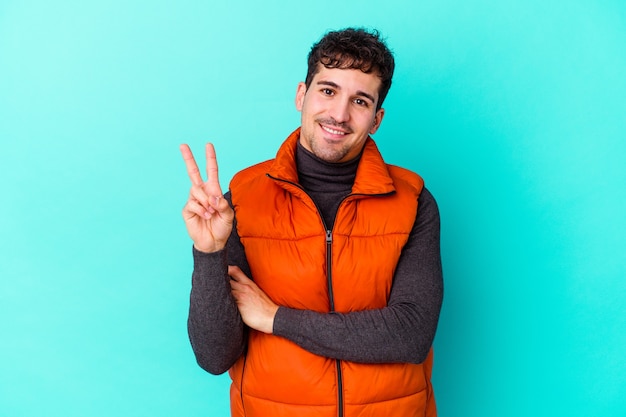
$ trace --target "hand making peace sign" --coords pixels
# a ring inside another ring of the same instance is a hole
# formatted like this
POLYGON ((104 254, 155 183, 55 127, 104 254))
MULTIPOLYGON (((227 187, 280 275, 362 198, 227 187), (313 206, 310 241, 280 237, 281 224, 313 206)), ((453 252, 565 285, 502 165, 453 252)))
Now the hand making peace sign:
POLYGON ((218 170, 215 149, 211 143, 206 144, 206 160, 207 182, 203 181, 195 159, 188 145, 182 144, 180 148, 192 185, 188 201, 184 207, 182 213, 189 235, 193 241, 196 249, 203 252, 214 252, 224 248, 233 226, 234 212, 223 196, 218 178, 218 170))

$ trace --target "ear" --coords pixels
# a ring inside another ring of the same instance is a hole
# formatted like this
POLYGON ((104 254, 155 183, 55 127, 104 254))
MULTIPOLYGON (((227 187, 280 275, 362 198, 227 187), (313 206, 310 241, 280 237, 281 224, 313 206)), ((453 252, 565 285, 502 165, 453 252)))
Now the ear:
POLYGON ((372 126, 369 132, 369 134, 373 134, 377 131, 381 124, 384 116, 385 112, 383 108, 381 108, 375 114, 372 126))
POLYGON ((297 87, 297 90, 295 100, 296 109, 299 111, 302 111, 305 96, 307 88, 306 89, 306 85, 304 82, 300 82, 297 87))

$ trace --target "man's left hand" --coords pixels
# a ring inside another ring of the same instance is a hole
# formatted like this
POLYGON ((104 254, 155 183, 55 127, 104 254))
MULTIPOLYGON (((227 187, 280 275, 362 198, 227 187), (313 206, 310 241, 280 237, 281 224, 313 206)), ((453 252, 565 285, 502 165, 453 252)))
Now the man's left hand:
POLYGON ((275 316, 279 306, 274 303, 263 291, 236 266, 229 266, 228 272, 231 278, 230 282, 233 295, 237 304, 240 313, 245 324, 254 329, 269 334, 273 334, 273 324, 275 316))

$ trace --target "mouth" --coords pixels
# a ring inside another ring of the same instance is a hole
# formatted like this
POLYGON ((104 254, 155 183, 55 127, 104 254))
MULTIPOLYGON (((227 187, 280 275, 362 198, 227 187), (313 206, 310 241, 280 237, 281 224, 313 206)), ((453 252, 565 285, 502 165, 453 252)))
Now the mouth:
POLYGON ((343 137, 350 133, 350 131, 337 129, 336 127, 332 127, 321 123, 319 123, 320 128, 325 132, 330 135, 334 137, 339 138, 343 137))

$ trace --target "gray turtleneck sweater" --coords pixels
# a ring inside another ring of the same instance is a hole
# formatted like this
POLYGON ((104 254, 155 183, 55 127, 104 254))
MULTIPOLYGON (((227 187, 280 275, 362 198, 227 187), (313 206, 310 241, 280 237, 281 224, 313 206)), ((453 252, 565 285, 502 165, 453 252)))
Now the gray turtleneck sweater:
MULTIPOLYGON (((310 352, 335 359, 367 363, 390 363, 397 362, 420 363, 425 359, 434 339, 442 301, 443 289, 439 235, 439 212, 433 197, 425 187, 419 197, 418 213, 408 241, 404 248, 396 269, 388 304, 385 308, 349 313, 324 313, 280 307, 274 320, 273 333, 291 340, 310 352)), ((203 253, 193 249, 194 266, 188 323, 188 329, 192 347, 200 366, 215 375, 227 371, 245 350, 248 329, 243 323, 231 294, 227 269, 229 264, 238 266, 250 277, 250 271, 235 226, 225 249, 214 253, 203 253)), ((321 160, 298 144, 296 156, 300 184, 317 204, 327 228, 331 230, 340 201, 351 192, 360 158, 342 164, 332 164, 321 160)))

